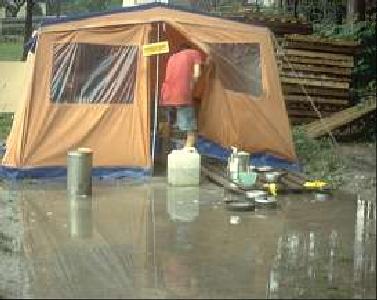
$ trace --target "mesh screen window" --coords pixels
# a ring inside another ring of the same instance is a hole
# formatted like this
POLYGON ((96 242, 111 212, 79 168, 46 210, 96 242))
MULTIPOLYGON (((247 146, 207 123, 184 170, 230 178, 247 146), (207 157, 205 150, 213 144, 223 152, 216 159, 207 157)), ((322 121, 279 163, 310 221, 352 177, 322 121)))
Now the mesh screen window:
POLYGON ((211 44, 212 52, 216 58, 218 72, 221 81, 225 88, 237 92, 249 94, 253 96, 261 96, 263 91, 262 80, 261 60, 260 55, 260 43, 217 43, 215 44, 211 44))
POLYGON ((55 44, 53 50, 53 64, 50 95, 51 102, 59 104, 124 104, 133 103, 136 78, 138 50, 138 46, 121 46, 103 45, 83 43, 68 43, 66 44, 55 44))

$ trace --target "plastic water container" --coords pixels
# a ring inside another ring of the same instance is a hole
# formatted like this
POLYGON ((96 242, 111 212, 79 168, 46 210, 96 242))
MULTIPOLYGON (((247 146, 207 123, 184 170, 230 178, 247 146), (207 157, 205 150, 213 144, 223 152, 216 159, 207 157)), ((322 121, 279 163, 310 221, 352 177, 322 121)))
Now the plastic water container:
POLYGON ((181 150, 173 150, 168 156, 168 183, 174 186, 192 186, 199 185, 200 181, 200 173, 201 159, 199 154, 195 148, 184 148, 181 150))

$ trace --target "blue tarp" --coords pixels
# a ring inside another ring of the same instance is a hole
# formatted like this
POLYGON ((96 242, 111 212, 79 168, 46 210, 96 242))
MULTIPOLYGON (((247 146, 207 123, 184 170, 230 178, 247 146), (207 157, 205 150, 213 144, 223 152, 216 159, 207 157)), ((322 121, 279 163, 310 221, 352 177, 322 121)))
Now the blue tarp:
MULTIPOLYGON (((59 166, 53 167, 20 168, 15 168, 3 166, 0 166, 0 178, 5 178, 10 180, 33 179, 61 179, 66 177, 67 173, 66 167, 59 166)), ((153 175, 151 169, 130 167, 94 167, 92 173, 94 178, 104 180, 111 180, 123 178, 140 178, 153 175)), ((300 165, 296 162, 290 162, 266 153, 255 153, 251 155, 250 164, 257 166, 270 166, 274 168, 292 171, 301 171, 300 165)), ((200 136, 198 139, 197 147, 200 154, 209 157, 217 159, 226 162, 232 150, 226 149, 211 141, 200 136)))
MULTIPOLYGON (((48 167, 26 168, 15 168, 0 166, 0 178, 5 178, 9 180, 36 179, 62 179, 66 178, 67 172, 66 167, 56 166, 58 167, 48 167)), ((111 180, 123 178, 139 178, 149 176, 151 175, 151 170, 149 169, 126 167, 96 167, 92 169, 92 176, 96 179, 107 180, 111 180)))
MULTIPOLYGON (((301 166, 296 162, 291 162, 274 156, 270 154, 264 153, 253 153, 250 160, 250 164, 258 167, 263 166, 270 166, 277 169, 283 169, 291 171, 301 171, 301 166)), ((199 137, 197 147, 200 154, 223 161, 227 161, 227 160, 231 153, 231 149, 226 149, 211 141, 202 137, 199 137)))
POLYGON ((36 45, 37 45, 38 37, 39 36, 35 35, 31 37, 27 42, 27 43, 24 44, 24 49, 28 51, 28 52, 31 51, 33 53, 35 53, 36 45))

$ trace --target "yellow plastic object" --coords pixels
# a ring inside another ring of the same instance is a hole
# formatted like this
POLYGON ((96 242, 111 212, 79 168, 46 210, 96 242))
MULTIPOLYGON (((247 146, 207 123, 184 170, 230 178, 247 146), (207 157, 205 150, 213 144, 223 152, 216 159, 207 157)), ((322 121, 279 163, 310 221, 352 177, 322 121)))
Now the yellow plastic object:
POLYGON ((277 196, 277 185, 274 183, 270 183, 266 184, 263 186, 267 188, 269 193, 274 196, 277 196))
POLYGON ((169 53, 169 45, 168 41, 164 41, 162 42, 152 43, 144 45, 143 46, 143 56, 146 57, 159 54, 168 53, 169 53))
POLYGON ((304 187, 311 188, 322 188, 326 186, 327 184, 328 183, 318 180, 314 180, 316 181, 308 181, 304 183, 304 187))

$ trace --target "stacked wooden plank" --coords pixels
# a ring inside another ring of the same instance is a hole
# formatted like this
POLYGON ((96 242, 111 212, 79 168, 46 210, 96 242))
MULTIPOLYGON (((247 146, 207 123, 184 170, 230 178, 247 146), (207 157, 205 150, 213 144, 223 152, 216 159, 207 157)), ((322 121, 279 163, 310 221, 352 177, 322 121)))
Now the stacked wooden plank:
POLYGON ((299 19, 292 17, 284 16, 273 14, 258 13, 253 11, 243 10, 238 13, 222 13, 221 16, 226 18, 245 23, 254 25, 263 26, 269 28, 273 32, 276 37, 282 37, 286 34, 295 34, 308 35, 313 33, 313 26, 309 23, 304 20, 299 19))
POLYGON ((244 15, 245 17, 245 22, 249 24, 263 26, 269 28, 273 32, 276 37, 284 36, 286 34, 295 34, 308 35, 313 33, 313 26, 309 23, 307 21, 290 16, 280 15, 276 14, 268 15, 262 12, 258 13, 253 11, 245 11, 244 15))
POLYGON ((327 117, 333 113, 347 108, 350 104, 350 90, 352 69, 354 66, 354 55, 357 49, 358 44, 351 41, 337 41, 320 38, 310 35, 287 35, 280 40, 281 46, 277 53, 280 72, 281 81, 289 115, 292 124, 299 124, 309 122, 319 118, 318 110, 322 117, 327 117))
POLYGON ((371 97, 369 100, 352 107, 350 107, 342 111, 335 113, 329 117, 304 125, 303 127, 309 137, 316 138, 326 134, 330 131, 332 132, 337 129, 352 122, 357 119, 362 117, 368 114, 376 111, 376 97, 371 97))

